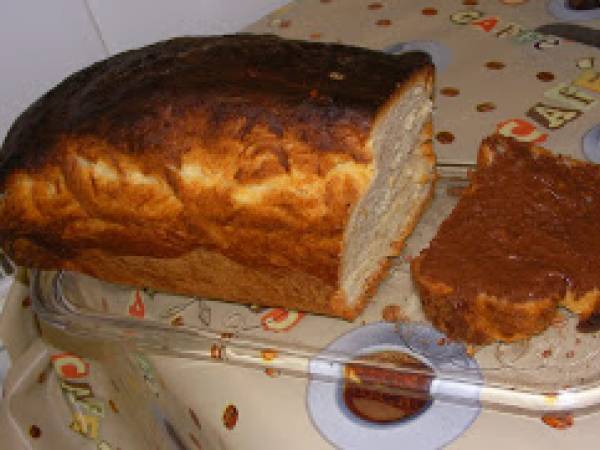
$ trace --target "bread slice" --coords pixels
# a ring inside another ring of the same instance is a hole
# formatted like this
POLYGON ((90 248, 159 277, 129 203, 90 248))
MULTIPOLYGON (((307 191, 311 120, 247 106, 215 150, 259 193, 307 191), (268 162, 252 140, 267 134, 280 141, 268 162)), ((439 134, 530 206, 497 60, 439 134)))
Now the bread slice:
POLYGON ((561 305, 580 315, 581 323, 589 319, 600 307, 600 173, 600 166, 555 155, 544 149, 496 136, 484 140, 480 149, 477 170, 472 176, 470 184, 449 216, 442 224, 432 242, 412 263, 412 275, 419 289, 425 314, 434 325, 452 338, 476 344, 486 344, 497 340, 509 342, 527 338, 543 331, 552 321, 561 305))
POLYGON ((397 254, 431 194, 435 167, 431 143, 431 102, 433 67, 427 54, 417 52, 394 56, 356 47, 285 40, 274 36, 234 35, 230 36, 178 38, 117 55, 73 75, 36 102, 15 122, 3 145, 1 157, 0 241, 7 252, 20 265, 78 271, 116 283, 149 287, 157 290, 355 318, 385 271, 389 256, 397 254))

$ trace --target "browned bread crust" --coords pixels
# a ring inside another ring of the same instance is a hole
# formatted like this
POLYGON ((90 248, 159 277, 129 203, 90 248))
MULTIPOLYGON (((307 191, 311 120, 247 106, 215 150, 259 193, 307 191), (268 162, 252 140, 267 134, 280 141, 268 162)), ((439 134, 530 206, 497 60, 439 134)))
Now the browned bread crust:
POLYGON ((433 324, 452 338, 476 344, 486 344, 497 340, 509 342, 527 338, 541 332, 549 326, 556 314, 559 305, 569 308, 584 321, 600 309, 600 234, 597 229, 600 218, 600 168, 596 165, 555 155, 547 150, 495 136, 484 141, 479 152, 478 167, 455 209, 443 223, 429 246, 412 262, 412 274, 420 292, 425 314, 433 324))
MULTIPOLYGON (((237 35, 220 37, 174 39, 111 57, 71 76, 27 109, 9 131, 0 155, 1 216, 0 239, 7 253, 21 265, 81 271, 114 282, 148 286, 156 289, 354 317, 366 302, 364 298, 349 307, 339 285, 345 230, 350 214, 371 182, 374 170, 372 131, 411 86, 420 84, 431 90, 433 68, 427 55, 418 52, 395 56, 353 47, 285 40, 274 36, 237 35)), ((423 129, 422 158, 433 165, 429 128, 423 129)), ((413 223, 423 206, 416 205, 413 223)))

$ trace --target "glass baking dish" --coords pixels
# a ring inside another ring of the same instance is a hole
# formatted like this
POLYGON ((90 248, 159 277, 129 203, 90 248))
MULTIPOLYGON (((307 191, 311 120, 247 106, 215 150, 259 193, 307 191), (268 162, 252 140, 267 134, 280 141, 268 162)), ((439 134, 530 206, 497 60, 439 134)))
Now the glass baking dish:
MULTIPOLYGON (((437 182, 434 199, 408 241, 402 254, 394 260, 390 272, 366 310, 354 322, 274 308, 261 308, 219 301, 165 294, 141 288, 118 286, 76 273, 55 271, 31 271, 32 302, 36 312, 42 320, 66 333, 104 341, 119 341, 139 351, 250 367, 273 374, 307 378, 312 383, 340 385, 345 382, 347 364, 353 360, 401 378, 409 376, 432 377, 427 394, 433 399, 536 415, 555 412, 586 413, 596 410, 600 402, 600 358, 599 333, 581 333, 576 330, 577 318, 564 311, 546 332, 529 340, 512 344, 499 343, 477 348, 450 341, 428 324, 422 313, 419 300, 410 278, 409 261, 433 236, 437 227, 455 205, 460 191, 466 184, 466 167, 440 167, 442 175, 437 182), (374 361, 365 356, 386 351, 411 355, 430 368, 374 361)), ((422 396, 422 391, 403 385, 403 395, 422 396)))

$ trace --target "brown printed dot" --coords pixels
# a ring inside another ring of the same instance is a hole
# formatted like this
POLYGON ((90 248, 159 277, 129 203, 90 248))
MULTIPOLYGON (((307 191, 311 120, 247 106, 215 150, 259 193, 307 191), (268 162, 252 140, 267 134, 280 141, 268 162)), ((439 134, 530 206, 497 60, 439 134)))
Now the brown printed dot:
POLYGON ((495 110, 496 108, 495 104, 491 102, 485 102, 481 103, 476 106, 476 110, 479 112, 490 112, 495 110))
POLYGON ((225 409, 223 413, 222 420, 224 425, 226 429, 231 430, 236 426, 239 417, 239 413, 237 409, 234 405, 230 404, 225 409))
POLYGON ((198 429, 201 429, 201 425, 198 417, 196 413, 190 408, 188 409, 189 413, 192 420, 198 429))
POLYGON ((111 409, 115 414, 118 414, 119 412, 119 410, 117 406, 113 400, 111 399, 110 398, 108 402, 111 409))
POLYGON ((550 72, 538 72, 536 76, 538 80, 545 82, 549 82, 554 80, 555 78, 554 74, 550 72))
POLYGON ((393 304, 389 304, 384 307, 382 311, 382 319, 387 322, 392 322, 392 323, 400 321, 406 318, 405 317, 399 305, 393 304))
POLYGON ((463 5, 471 6, 475 6, 479 4, 478 0, 463 0, 463 5))
POLYGON ((451 132, 445 131, 441 131, 436 134, 436 140, 441 143, 444 144, 449 144, 453 142, 455 138, 455 137, 451 132))
POLYGON ((505 64, 499 61, 490 61, 485 64, 485 65, 488 69, 493 70, 502 70, 504 67, 505 69, 505 64))
POLYGON ((48 370, 45 370, 39 374, 37 378, 37 382, 40 384, 42 384, 46 381, 48 372, 46 371, 48 370))
POLYGON ((387 19, 380 19, 376 21, 376 25, 386 27, 391 25, 391 20, 387 19))
POLYGON ((436 8, 428 7, 429 8, 425 8, 421 11, 423 15, 430 16, 434 16, 438 14, 438 10, 436 8))
POLYGON ((383 4, 379 2, 373 2, 368 5, 368 9, 371 10, 378 10, 382 8, 383 8, 383 4))
POLYGON ((440 90, 440 92, 441 94, 448 97, 454 97, 459 95, 460 94, 460 90, 456 88, 452 87, 445 87, 440 90))
POLYGON ((36 439, 40 437, 41 435, 41 429, 36 425, 31 425, 30 430, 29 428, 29 433, 31 437, 36 439))
POLYGON ((214 344, 211 346, 210 353, 211 358, 220 360, 221 358, 222 360, 222 347, 218 344, 214 344))
POLYGON ((202 450, 202 447, 198 439, 191 433, 189 433, 189 435, 190 439, 198 450, 202 450))
POLYGON ((552 355, 552 351, 551 349, 547 349, 543 351, 541 356, 544 358, 548 358, 552 355))
POLYGON ((565 356, 570 359, 574 357, 575 356, 575 352, 572 350, 568 350, 570 351, 566 352, 565 356))
POLYGON ((322 35, 321 33, 311 33, 309 36, 309 38, 314 40, 319 39, 323 36, 322 35))
POLYGON ((22 300, 22 304, 21 302, 23 308, 27 308, 31 306, 31 300, 29 296, 27 296, 22 300))
POLYGON ((331 3, 332 0, 320 0, 320 3, 325 3, 323 4, 330 3, 331 3))
POLYGON ((184 321, 182 316, 175 316, 171 321, 171 325, 174 326, 182 326, 184 325, 184 321))
POLYGON ((221 333, 221 338, 224 339, 232 339, 234 336, 234 334, 230 332, 225 332, 221 333))

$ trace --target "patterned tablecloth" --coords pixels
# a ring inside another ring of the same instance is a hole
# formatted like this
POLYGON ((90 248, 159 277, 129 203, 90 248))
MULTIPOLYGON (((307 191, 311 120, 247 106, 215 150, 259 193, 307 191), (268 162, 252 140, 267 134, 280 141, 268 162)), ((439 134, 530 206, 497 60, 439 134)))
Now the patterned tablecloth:
MULTIPOLYGON (((21 270, 10 291, 0 321, 0 337, 9 352, 13 364, 4 385, 4 398, 0 404, 0 448, 5 449, 238 449, 405 448, 435 448, 445 445, 454 449, 509 448, 513 449, 596 448, 600 414, 578 417, 572 427, 561 431, 547 426, 537 417, 516 416, 480 409, 477 404, 459 407, 439 405, 413 420, 388 427, 360 425, 337 411, 329 388, 269 370, 268 361, 277 355, 264 354, 265 370, 220 364, 219 347, 211 349, 212 362, 145 354, 123 343, 105 343, 73 337, 39 322, 32 310, 28 281, 21 270)), ((539 142, 556 151, 600 162, 600 41, 600 10, 569 11, 562 1, 520 0, 441 0, 419 1, 306 0, 294 2, 253 24, 247 31, 275 33, 288 37, 354 44, 393 52, 420 49, 430 52, 438 69, 435 97, 435 148, 441 163, 473 163, 480 139, 495 131, 527 141, 539 142)), ((194 302, 193 319, 184 308, 171 308, 142 291, 137 291, 128 299, 110 297, 98 303, 102 311, 122 310, 131 317, 157 316, 176 327, 190 320, 211 322, 221 310, 207 301, 194 302)), ((244 307, 244 312, 223 316, 223 325, 249 333, 286 335, 292 339, 297 330, 310 329, 310 317, 277 309, 254 311, 244 307)), ((376 304, 353 332, 340 338, 337 327, 320 331, 319 339, 348 350, 360 339, 387 335, 384 320, 394 319, 395 309, 376 304)))

